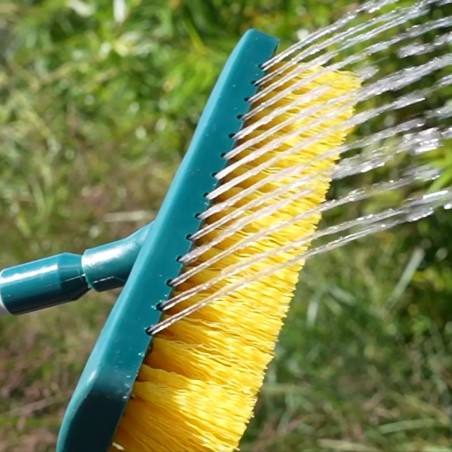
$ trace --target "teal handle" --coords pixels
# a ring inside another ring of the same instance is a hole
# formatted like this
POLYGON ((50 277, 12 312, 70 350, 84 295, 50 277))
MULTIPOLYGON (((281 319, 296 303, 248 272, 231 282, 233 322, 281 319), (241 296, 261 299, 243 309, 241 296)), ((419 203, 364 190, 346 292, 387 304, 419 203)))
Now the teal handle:
POLYGON ((83 275, 81 263, 81 256, 74 254, 64 253, 58 255, 28 263, 15 267, 3 270, 0 276, 0 297, 2 305, 0 309, 3 313, 20 314, 56 305, 64 301, 76 300, 89 290, 87 283, 83 275))
POLYGON ((79 298, 91 289, 98 291, 103 291, 121 287, 125 284, 144 241, 152 225, 147 225, 126 238, 87 250, 81 255, 69 253, 60 254, 3 270, 0 274, 0 314, 23 314, 75 300, 79 298))

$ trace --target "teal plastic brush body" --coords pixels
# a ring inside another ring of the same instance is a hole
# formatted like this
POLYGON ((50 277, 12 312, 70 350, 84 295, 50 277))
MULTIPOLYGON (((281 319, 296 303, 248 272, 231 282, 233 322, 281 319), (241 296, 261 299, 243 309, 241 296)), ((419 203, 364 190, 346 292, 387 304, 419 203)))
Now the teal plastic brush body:
MULTIPOLYGON (((160 320, 159 303, 167 299, 171 291, 169 281, 180 273, 182 264, 178 261, 191 247, 190 235, 199 229, 201 220, 197 216, 210 205, 205 195, 217 185, 215 174, 226 166, 224 155, 234 147, 233 135, 242 127, 242 117, 249 109, 248 99, 258 90, 253 82, 263 75, 261 65, 270 59, 277 46, 277 39, 251 29, 244 36, 231 55, 213 91, 200 120, 191 144, 150 231, 143 233, 144 241, 123 290, 113 308, 88 361, 67 410, 59 436, 57 448, 58 452, 106 451, 111 444, 119 421, 130 396, 133 385, 152 339, 147 333, 147 328, 160 320)), ((76 278, 80 278, 80 273, 75 271, 76 278)))

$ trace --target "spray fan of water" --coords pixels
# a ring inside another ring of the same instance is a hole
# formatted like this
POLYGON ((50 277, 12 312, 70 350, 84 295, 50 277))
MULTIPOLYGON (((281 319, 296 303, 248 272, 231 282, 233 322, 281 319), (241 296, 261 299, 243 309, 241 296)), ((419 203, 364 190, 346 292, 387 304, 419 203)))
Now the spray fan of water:
POLYGON ((207 196, 213 202, 224 192, 258 173, 274 162, 316 144, 334 131, 334 127, 324 127, 321 132, 255 167, 222 183, 233 170, 256 160, 282 143, 303 133, 303 129, 287 134, 279 134, 288 121, 309 120, 305 128, 319 127, 353 105, 356 113, 340 127, 354 127, 354 133, 344 145, 314 158, 316 162, 335 156, 341 156, 332 176, 333 184, 329 200, 319 206, 245 238, 226 250, 199 264, 196 259, 218 243, 235 234, 257 218, 263 218, 282 208, 295 197, 305 197, 310 194, 313 176, 293 178, 293 182, 244 204, 245 197, 265 184, 302 173, 315 161, 291 167, 257 182, 223 202, 217 202, 201 215, 205 220, 224 208, 234 207, 227 216, 204 226, 191 237, 195 245, 181 260, 189 269, 170 282, 176 289, 189 278, 235 252, 291 224, 319 213, 326 218, 317 232, 230 266, 209 281, 172 296, 161 307, 166 310, 213 286, 227 276, 242 274, 253 264, 291 249, 301 249, 290 261, 268 267, 255 274, 224 286, 215 293, 171 316, 151 329, 155 333, 220 297, 243 287, 290 264, 329 251, 366 236, 429 216, 436 210, 452 208, 452 187, 432 188, 443 177, 441 169, 432 164, 437 156, 452 152, 452 0, 420 0, 408 6, 396 0, 376 0, 365 3, 332 25, 316 32, 276 56, 264 65, 267 73, 258 83, 263 87, 250 102, 260 105, 251 110, 245 119, 250 119, 275 104, 271 113, 241 130, 236 137, 241 143, 225 157, 235 161, 216 176, 221 185, 207 196), (327 91, 328 87, 321 86, 281 107, 276 106, 277 101, 324 74, 340 70, 358 74, 362 82, 361 88, 330 100, 328 114, 317 118, 314 113, 325 107, 313 102, 327 91), (252 134, 257 127, 285 114, 294 107, 303 106, 295 119, 291 117, 257 136, 252 134), (196 246, 196 241, 220 227, 223 231, 205 244, 196 246), (270 205, 265 202, 290 189, 292 195, 270 205), (334 218, 337 211, 341 211, 341 222, 335 225, 334 218), (309 242, 312 247, 307 251, 301 251, 309 242), (258 150, 244 153, 256 144, 258 150))

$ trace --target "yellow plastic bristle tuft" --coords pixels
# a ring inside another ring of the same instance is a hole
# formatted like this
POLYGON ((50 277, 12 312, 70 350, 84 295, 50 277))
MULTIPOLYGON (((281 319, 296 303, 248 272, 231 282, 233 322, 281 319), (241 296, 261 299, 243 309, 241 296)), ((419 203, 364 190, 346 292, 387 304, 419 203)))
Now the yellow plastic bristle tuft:
MULTIPOLYGON (((303 263, 299 261, 223 296, 219 296, 214 302, 169 327, 154 337, 152 349, 147 355, 133 390, 133 396, 119 425, 114 442, 114 449, 130 451, 235 451, 252 415, 258 392, 263 382, 265 370, 273 356, 275 343, 287 312, 303 263)), ((252 116, 245 127, 264 117, 272 117, 243 140, 249 140, 292 117, 292 121, 264 140, 248 148, 229 162, 231 164, 277 137, 297 133, 256 160, 261 163, 311 137, 320 136, 319 141, 273 163, 269 167, 218 197, 214 202, 221 202, 271 174, 296 165, 304 168, 299 173, 267 183, 232 207, 210 216, 206 223, 217 221, 233 209, 280 187, 287 186, 296 179, 306 175, 313 177, 309 184, 310 192, 304 196, 294 196, 301 188, 288 189, 265 200, 259 208, 277 203, 292 196, 288 203, 273 213, 254 219, 239 231, 212 247, 191 265, 197 265, 233 246, 239 241, 271 226, 280 225, 297 214, 307 211, 321 204, 325 199, 336 157, 313 159, 340 146, 349 132, 349 128, 340 126, 353 115, 353 108, 339 101, 333 106, 325 103, 358 89, 359 81, 353 74, 342 72, 320 73, 321 67, 306 72, 289 83, 294 84, 303 79, 306 83, 275 104, 252 116), (280 115, 275 114, 276 109, 319 87, 327 87, 326 92, 307 105, 299 105, 280 115), (338 115, 312 127, 305 127, 341 106, 345 106, 338 115), (301 111, 312 106, 319 107, 303 119, 293 118, 301 111), (313 74, 319 75, 310 82, 313 74)), ((284 227, 217 261, 179 286, 176 293, 184 292, 191 287, 214 277, 229 265, 241 262, 261 252, 272 250, 314 232, 321 216, 315 214, 284 227)), ((236 282, 276 263, 284 263, 303 252, 304 248, 300 247, 254 263, 240 274, 231 276, 198 293, 166 313, 165 318, 194 303, 198 302, 232 282, 236 282)), ((225 228, 227 223, 199 239, 196 246, 208 243, 225 228)), ((253 166, 254 162, 240 166, 229 174, 222 183, 244 173, 253 166)), ((244 214, 250 215, 257 209, 251 209, 244 214)), ((289 84, 276 88, 283 91, 289 84)))

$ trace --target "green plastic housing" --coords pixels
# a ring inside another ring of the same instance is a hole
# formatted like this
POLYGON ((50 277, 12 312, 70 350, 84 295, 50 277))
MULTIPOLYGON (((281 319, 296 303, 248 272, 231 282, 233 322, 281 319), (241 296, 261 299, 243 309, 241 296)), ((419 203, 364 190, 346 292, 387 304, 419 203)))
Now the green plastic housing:
MULTIPOLYGON (((247 99, 254 95, 257 89, 253 82, 263 75, 261 65, 270 59, 279 43, 275 38, 251 29, 243 37, 232 53, 208 101, 186 155, 174 179, 153 225, 152 233, 147 236, 124 288, 113 308, 88 361, 67 410, 60 432, 57 448, 58 452, 106 451, 111 444, 117 426, 131 393, 133 385, 151 341, 145 329, 159 321, 161 313, 156 306, 170 296, 171 288, 167 283, 181 272, 181 265, 178 261, 192 246, 189 236, 200 228, 200 221, 196 216, 209 206, 205 195, 215 187, 217 182, 214 175, 227 165, 223 155, 234 147, 233 134, 239 131, 242 125, 241 116, 249 110, 247 99)), ((178 427, 169 425, 169 429, 178 427)))

